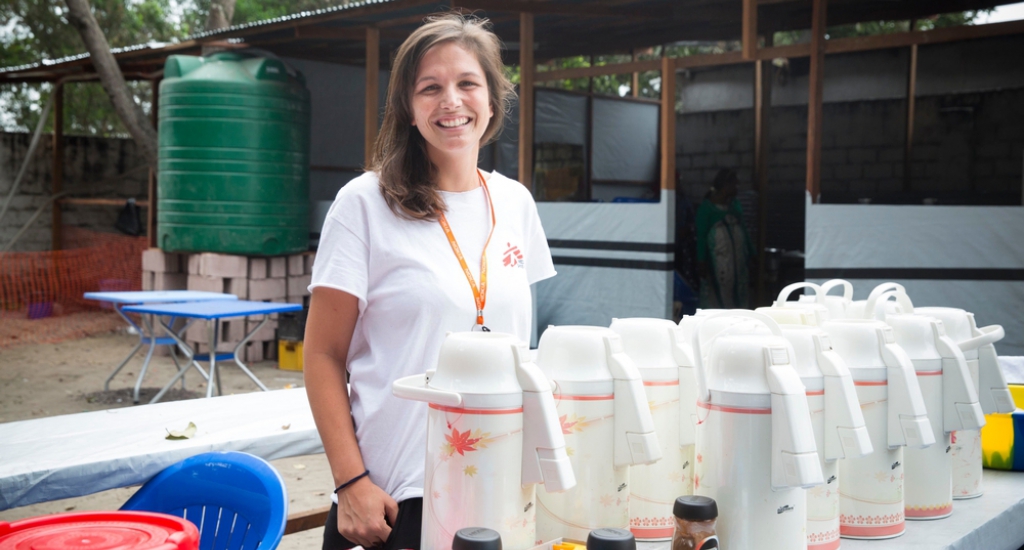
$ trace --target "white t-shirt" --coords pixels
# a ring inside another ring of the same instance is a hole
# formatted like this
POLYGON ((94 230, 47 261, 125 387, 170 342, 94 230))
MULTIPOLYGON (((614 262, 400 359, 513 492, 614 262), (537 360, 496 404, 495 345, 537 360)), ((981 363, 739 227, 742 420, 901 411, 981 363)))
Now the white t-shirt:
MULTIPOLYGON (((393 397, 391 385, 394 380, 435 368, 441 345, 448 331, 469 331, 477 321, 473 292, 439 222, 406 220, 391 211, 380 192, 377 174, 367 172, 348 183, 339 192, 325 220, 309 288, 330 287, 358 297, 359 313, 347 358, 351 407, 362 457, 373 482, 399 501, 422 496, 426 444, 427 404, 393 397)), ((532 328, 531 284, 556 274, 533 198, 523 185, 497 173, 485 174, 495 213, 495 227, 487 251, 488 279, 484 323, 491 331, 510 333, 528 343, 532 328)), ((447 205, 446 218, 478 286, 481 254, 491 225, 485 191, 482 187, 463 193, 441 192, 447 205)))

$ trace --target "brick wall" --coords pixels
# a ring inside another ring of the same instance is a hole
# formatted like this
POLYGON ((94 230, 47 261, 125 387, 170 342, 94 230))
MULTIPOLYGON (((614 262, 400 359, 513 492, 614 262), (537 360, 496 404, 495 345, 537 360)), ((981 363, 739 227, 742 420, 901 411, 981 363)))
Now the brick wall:
MULTIPOLYGON (((147 174, 145 170, 137 170, 122 178, 116 177, 139 166, 142 162, 133 141, 127 139, 68 136, 65 140, 64 190, 70 192, 71 197, 128 198, 145 199, 147 190, 147 174)), ((51 135, 42 135, 41 141, 6 215, 0 222, 0 245, 6 244, 52 193, 53 152, 51 135)), ((31 136, 26 133, 0 133, 0 204, 5 200, 27 153, 31 136)), ((112 232, 120 208, 112 206, 76 206, 66 205, 62 208, 64 225, 89 228, 94 230, 112 232)), ((51 249, 51 206, 47 206, 42 214, 12 249, 18 251, 37 251, 51 249)))

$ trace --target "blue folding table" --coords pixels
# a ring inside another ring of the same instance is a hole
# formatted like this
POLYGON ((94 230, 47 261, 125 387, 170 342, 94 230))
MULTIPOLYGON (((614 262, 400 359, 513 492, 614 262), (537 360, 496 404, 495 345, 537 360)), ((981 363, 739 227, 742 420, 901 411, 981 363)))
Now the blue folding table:
MULTIPOLYGON (((148 345, 149 349, 144 360, 133 391, 133 403, 138 403, 141 386, 156 346, 161 345, 176 346, 180 340, 169 336, 159 337, 154 330, 151 320, 144 315, 141 327, 123 313, 123 307, 128 305, 201 301, 237 301, 237 296, 230 294, 200 291, 180 290, 169 290, 167 291, 128 291, 88 292, 83 295, 85 299, 96 300, 111 303, 114 309, 139 335, 139 342, 129 354, 105 380, 104 389, 109 391, 109 384, 116 375, 140 349, 144 345, 148 345)), ((184 371, 176 356, 172 353, 172 357, 180 373, 184 371)), ((175 332, 167 328, 168 335, 175 332)), ((169 324, 172 326, 176 320, 172 319, 169 324)), ((205 379, 206 374, 200 369, 205 379)))
MULTIPOLYGON (((194 319, 205 319, 208 323, 208 341, 210 353, 198 355, 172 330, 160 320, 167 332, 187 354, 188 364, 203 372, 197 361, 209 361, 207 397, 212 397, 215 378, 219 394, 222 390, 218 372, 216 368, 217 361, 233 359, 243 372, 263 391, 267 391, 266 387, 246 366, 239 357, 239 353, 250 339, 268 322, 270 314, 303 310, 300 304, 247 301, 216 301, 137 305, 123 308, 124 312, 130 312, 157 316, 178 317, 194 319), (257 326, 248 332, 231 353, 218 354, 216 351, 219 338, 219 319, 252 316, 262 314, 263 318, 257 326)), ((187 371, 187 367, 179 372, 153 399, 151 403, 157 402, 187 371)))

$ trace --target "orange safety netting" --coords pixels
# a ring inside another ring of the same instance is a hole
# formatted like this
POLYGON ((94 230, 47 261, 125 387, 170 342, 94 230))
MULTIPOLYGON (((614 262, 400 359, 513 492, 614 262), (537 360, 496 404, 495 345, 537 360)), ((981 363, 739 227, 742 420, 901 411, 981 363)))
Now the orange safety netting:
POLYGON ((0 253, 0 349, 24 343, 56 342, 109 331, 125 324, 111 309, 97 302, 83 299, 83 293, 93 291, 141 290, 141 254, 147 247, 147 239, 68 227, 63 232, 64 249, 57 251, 0 253))

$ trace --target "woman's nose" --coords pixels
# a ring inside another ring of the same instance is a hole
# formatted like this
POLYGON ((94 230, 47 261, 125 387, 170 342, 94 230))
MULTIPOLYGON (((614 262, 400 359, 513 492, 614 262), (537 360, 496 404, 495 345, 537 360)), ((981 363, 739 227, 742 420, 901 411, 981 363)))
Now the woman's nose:
POLYGON ((461 98, 456 87, 452 86, 449 86, 444 88, 441 99, 441 107, 450 109, 459 107, 461 104, 461 98))

